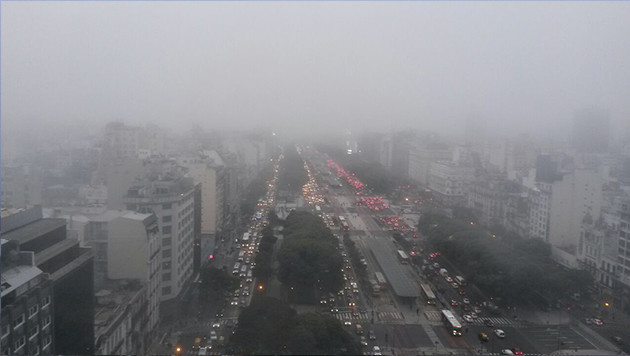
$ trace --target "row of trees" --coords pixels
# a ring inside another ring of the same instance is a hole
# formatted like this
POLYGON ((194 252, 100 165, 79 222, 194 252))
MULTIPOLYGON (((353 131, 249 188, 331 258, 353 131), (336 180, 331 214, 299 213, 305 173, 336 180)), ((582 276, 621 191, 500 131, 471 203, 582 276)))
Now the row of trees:
POLYGON ((285 303, 275 298, 256 296, 249 306, 240 314, 238 325, 234 335, 230 340, 230 346, 236 353, 253 354, 287 354, 322 355, 361 354, 361 349, 355 339, 343 329, 340 321, 328 315, 309 313, 299 315, 285 303))
POLYGON ((337 240, 321 218, 308 212, 293 211, 286 219, 283 233, 284 239, 278 255, 279 268, 278 279, 292 291, 293 296, 297 298, 296 302, 311 303, 316 302, 318 291, 325 294, 339 291, 343 285, 343 277, 341 269, 343 265, 343 259, 336 247, 337 240))
POLYGON ((301 193, 302 187, 308 180, 308 175, 304 167, 304 163, 295 147, 296 146, 288 145, 284 147, 283 154, 284 158, 280 162, 278 182, 279 189, 286 190, 293 194, 297 194, 301 193))
POLYGON ((205 263, 200 270, 200 279, 201 283, 200 288, 200 298, 202 301, 215 300, 221 300, 226 292, 231 292, 235 290, 239 287, 240 281, 238 278, 226 272, 226 270, 217 268, 209 263, 205 263))
POLYGON ((526 240, 515 235, 498 235, 491 233, 469 220, 452 219, 438 212, 426 212, 419 221, 419 229, 428 239, 429 243, 462 270, 466 271, 468 279, 490 295, 500 298, 507 305, 522 305, 541 298, 550 301, 561 299, 577 292, 583 293, 593 284, 592 277, 586 271, 565 269, 552 261, 550 246, 541 240, 533 239, 526 240))
POLYGON ((343 238, 343 242, 346 247, 347 251, 356 274, 362 285, 368 285, 368 280, 367 271, 366 267, 361 261, 362 256, 355 244, 350 238, 349 233, 344 233, 343 238))
POLYGON ((272 263, 273 264, 272 256, 274 244, 278 240, 274 235, 273 230, 269 225, 261 231, 261 239, 258 252, 255 258, 255 262, 256 264, 253 270, 253 276, 264 284, 269 280, 273 273, 272 263))
POLYGON ((244 216, 249 217, 253 215, 259 199, 267 192, 267 181, 272 178, 273 174, 273 170, 271 165, 267 165, 261 171, 258 175, 250 184, 247 189, 240 207, 241 213, 244 216))

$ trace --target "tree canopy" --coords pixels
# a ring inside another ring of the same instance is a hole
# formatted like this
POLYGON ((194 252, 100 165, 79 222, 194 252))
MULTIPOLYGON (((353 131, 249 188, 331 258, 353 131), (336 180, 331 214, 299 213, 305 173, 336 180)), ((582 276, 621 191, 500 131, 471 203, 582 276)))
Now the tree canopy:
POLYGON ((343 282, 343 276, 341 271, 343 260, 337 248, 337 240, 320 217, 307 212, 292 212, 287 218, 283 232, 284 236, 284 241, 278 255, 279 269, 278 279, 286 286, 299 289, 318 290, 324 293, 335 292, 342 288, 343 282))
POLYGON ((263 297, 255 297, 249 307, 244 309, 239 318, 238 326, 230 342, 235 350, 248 354, 291 354, 318 355, 361 354, 360 347, 350 334, 345 331, 340 321, 328 315, 323 315, 308 313, 299 315, 285 303, 275 298, 263 297))

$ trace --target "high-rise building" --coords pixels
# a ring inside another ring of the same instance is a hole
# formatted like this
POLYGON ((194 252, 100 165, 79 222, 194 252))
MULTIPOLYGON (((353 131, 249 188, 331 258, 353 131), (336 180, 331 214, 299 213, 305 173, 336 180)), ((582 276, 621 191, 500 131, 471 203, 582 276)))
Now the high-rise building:
POLYGON ((154 213, 157 218, 162 244, 162 258, 161 277, 162 281, 161 300, 166 301, 177 297, 188 284, 193 276, 194 242, 194 205, 195 189, 193 179, 189 177, 185 177, 186 169, 168 160, 157 160, 148 164, 148 174, 137 180, 128 190, 124 200, 127 209, 145 213, 154 213))
POLYGON ((43 178, 42 170, 27 164, 21 164, 19 165, 3 165, 0 170, 0 180, 2 183, 2 188, 0 192, 1 200, 1 204, 3 208, 24 208, 42 204, 43 178))

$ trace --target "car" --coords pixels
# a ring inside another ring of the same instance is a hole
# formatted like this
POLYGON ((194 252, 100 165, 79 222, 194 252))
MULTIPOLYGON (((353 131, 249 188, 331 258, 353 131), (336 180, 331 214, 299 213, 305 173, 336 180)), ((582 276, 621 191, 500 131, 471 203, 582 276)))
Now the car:
POLYGON ((471 311, 469 314, 473 319, 477 319, 478 317, 479 316, 475 313, 471 311))
POLYGON ((369 339, 372 340, 376 340, 376 338, 375 334, 373 330, 370 330, 369 333, 369 339))
POLYGON ((433 268, 438 269, 440 267, 439 263, 435 262, 437 263, 435 263, 431 266, 433 266, 433 268))
POLYGON ((219 311, 214 315, 219 318, 224 316, 224 310, 221 310, 219 311))
POLYGON ((331 308, 330 312, 334 314, 338 313, 339 311, 339 309, 335 307, 336 308, 331 308))
POLYGON ((503 330, 499 329, 496 329, 495 328, 494 333, 497 337, 502 339, 505 338, 505 332, 503 330))
POLYGON ((463 303, 466 304, 470 304, 470 300, 467 298, 463 298, 463 303))
POLYGON ((328 303, 327 302, 325 299, 321 299, 323 300, 320 300, 320 304, 324 305, 328 303))
POLYGON ((212 325, 213 328, 219 328, 221 324, 220 323, 219 321, 215 321, 212 325))
POLYGON ((216 331, 212 330, 210 334, 210 340, 214 340, 213 341, 218 339, 218 337, 216 331))
POLYGON ((347 320, 345 322, 344 320, 344 325, 347 326, 351 326, 352 324, 352 322, 347 320))
POLYGON ((507 349, 503 349, 502 351, 501 349, 501 354, 504 355, 514 355, 514 354, 511 350, 507 349))
POLYGON ((488 342, 489 340, 489 338, 487 334, 483 332, 478 334, 478 337, 481 342, 488 342))
POLYGON ((381 355, 381 351, 379 346, 374 346, 373 349, 373 354, 376 355, 381 355))
POLYGON ((598 325, 596 326, 601 326, 605 323, 602 320, 595 318, 592 319, 593 324, 598 325))
POLYGON ((474 306, 476 307, 473 307, 473 311, 478 314, 480 314, 482 312, 481 308, 477 307, 479 306, 474 306))
POLYGON ((464 304, 462 305, 462 309, 464 312, 468 312, 467 313, 471 311, 471 309, 469 305, 464 304))
POLYGON ((368 346, 368 343, 365 337, 366 336, 360 336, 361 344, 364 346, 368 346))
POLYGON ((523 353, 519 348, 515 347, 510 349, 513 353, 515 355, 523 355, 523 353))
POLYGON ((247 290, 243 290, 242 295, 245 296, 249 296, 250 294, 251 293, 247 290))
POLYGON ((589 325, 593 324, 593 320, 590 318, 585 318, 584 321, 587 325, 589 325))
POLYGON ((612 336, 611 338, 615 343, 619 345, 623 345, 623 339, 619 336, 612 336))
POLYGON ((449 276, 446 276, 445 278, 446 282, 451 283, 453 283, 453 279, 449 276))
POLYGON ((492 321, 493 320, 487 319, 485 319, 484 322, 485 325, 489 327, 493 327, 494 325, 492 321))
POLYGON ((466 291, 463 289, 459 289, 458 293, 459 293, 460 296, 462 296, 466 295, 466 291))
POLYGON ((231 302, 230 305, 237 306, 239 303, 238 297, 234 297, 231 302))
POLYGON ((459 287, 460 286, 456 283, 455 282, 451 283, 451 285, 454 289, 458 289, 459 287))
POLYGON ((462 317, 466 322, 471 323, 473 322, 473 318, 469 315, 468 314, 464 314, 463 316, 462 314, 462 317))
POLYGON ((460 304, 459 302, 455 300, 451 300, 451 306, 459 306, 460 304))

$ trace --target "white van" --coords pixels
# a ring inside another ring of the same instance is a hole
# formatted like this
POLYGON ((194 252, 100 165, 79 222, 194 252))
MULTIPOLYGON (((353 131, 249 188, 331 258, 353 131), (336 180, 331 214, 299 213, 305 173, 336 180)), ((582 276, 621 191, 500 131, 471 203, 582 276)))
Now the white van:
POLYGON ((443 277, 449 276, 448 275, 448 271, 445 269, 443 268, 439 270, 440 275, 443 277))

